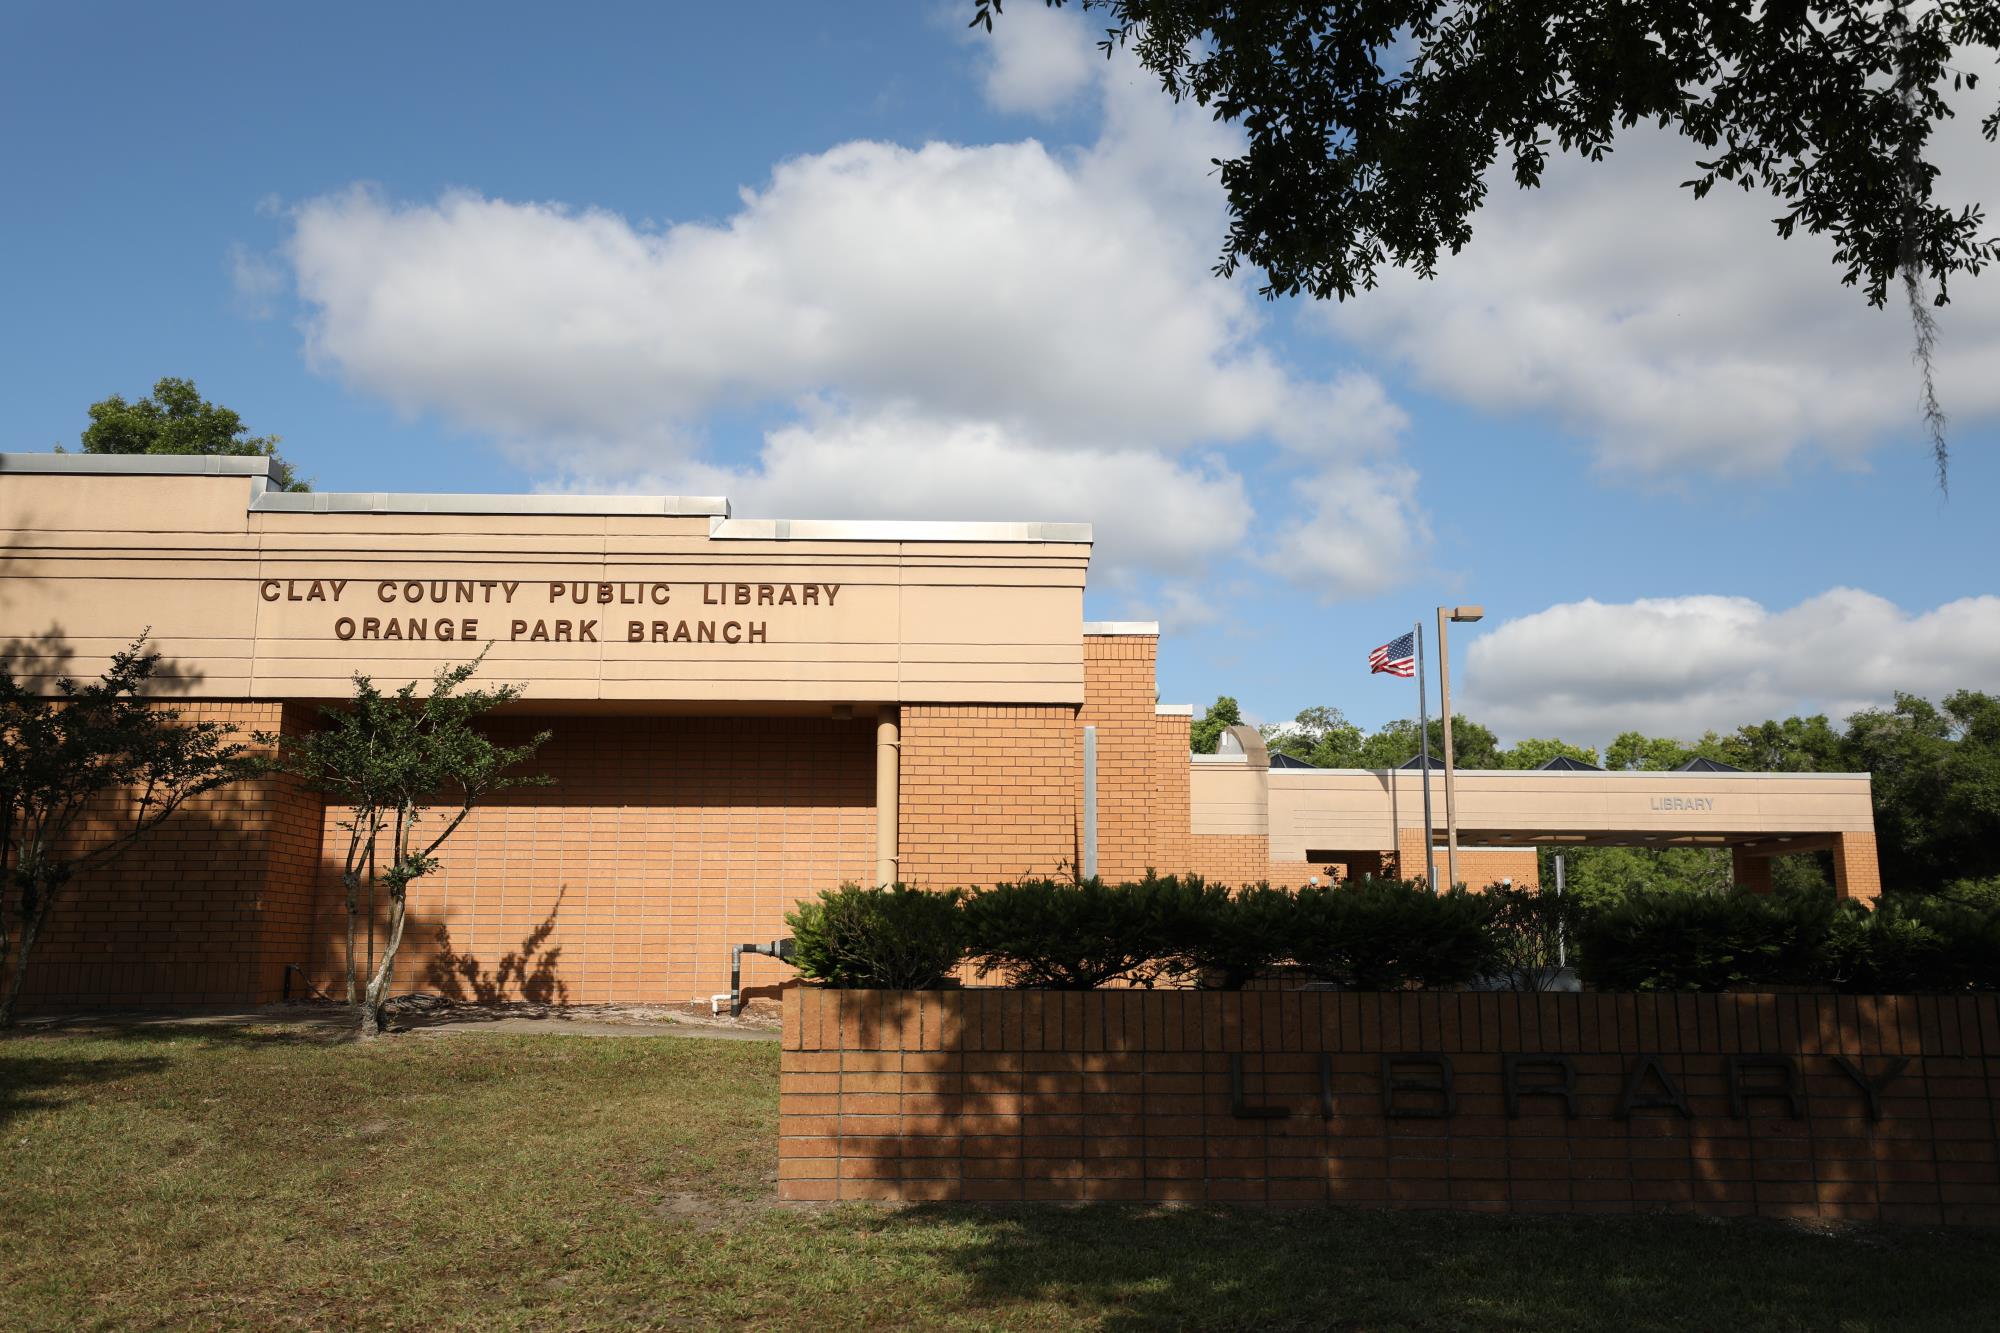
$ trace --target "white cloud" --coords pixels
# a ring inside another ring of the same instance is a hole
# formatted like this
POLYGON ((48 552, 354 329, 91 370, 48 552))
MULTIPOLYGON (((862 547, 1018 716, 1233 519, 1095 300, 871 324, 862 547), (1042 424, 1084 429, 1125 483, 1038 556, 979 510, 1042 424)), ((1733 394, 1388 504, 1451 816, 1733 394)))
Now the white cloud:
MULTIPOLYGON (((1699 202, 1678 183, 1696 174, 1697 145, 1642 126, 1619 136, 1616 154, 1602 164, 1553 157, 1543 189, 1520 192, 1505 167, 1496 168, 1468 250, 1444 259, 1434 282, 1394 273, 1379 291, 1318 311, 1330 326, 1359 345, 1384 349, 1424 383, 1483 410, 1548 413, 1589 441, 1600 465, 1610 471, 1666 477, 1689 467, 1727 475, 1769 471, 1805 451, 1849 465, 1888 440, 1901 441, 1919 469, 1918 383, 1910 361, 1911 325, 1899 289, 1886 310, 1871 310, 1856 290, 1841 287, 1826 239, 1777 240, 1770 219, 1781 207, 1767 196, 1721 187, 1699 202)), ((1960 424, 2000 415, 2000 280, 1990 274, 1954 283, 1954 302, 1942 312, 1938 384, 1946 408, 1960 424)), ((1995 150, 1978 137, 1976 110, 1940 131, 1941 198, 1975 201, 1994 178, 1995 150)))
POLYGON ((501 436, 578 432, 613 439, 736 401, 833 389, 858 398, 910 398, 956 414, 1035 418, 1070 431, 1173 445, 1245 437, 1285 420, 1296 385, 1250 337, 1257 322, 1239 288, 1209 280, 1185 239, 1137 199, 1099 191, 1035 142, 974 148, 853 143, 784 164, 724 227, 684 224, 649 233, 612 214, 454 193, 431 204, 396 205, 363 190, 312 200, 298 211, 290 249, 311 314, 309 348, 316 363, 411 410, 434 410, 501 436))
POLYGON ((287 277, 284 267, 270 256, 250 250, 240 242, 230 244, 227 255, 233 295, 238 312, 248 319, 265 320, 275 317, 279 300, 285 293, 287 277))
POLYGON ((1258 563, 1302 586, 1324 603, 1376 595, 1404 580, 1427 552, 1432 537, 1428 522, 1416 501, 1416 474, 1405 466, 1332 466, 1298 481, 1293 488, 1303 520, 1277 523, 1273 541, 1257 553, 1258 563))
POLYGON ((1028 34, 993 42, 993 97, 1058 97, 1076 69, 1096 71, 1104 128, 1088 149, 1057 153, 1034 141, 976 146, 855 142, 783 162, 722 221, 650 227, 606 211, 456 192, 406 203, 360 187, 310 200, 294 209, 287 250, 306 309, 307 353, 316 366, 413 414, 432 413, 489 436, 550 483, 729 490, 742 513, 1084 518, 1097 524, 1104 564, 1185 574, 1240 542, 1251 518, 1241 479, 1216 453, 1276 440, 1313 468, 1340 468, 1393 451, 1404 418, 1372 376, 1335 368, 1324 381, 1295 374, 1261 343, 1267 312, 1251 286, 1210 275, 1223 212, 1209 164, 1233 139, 1198 109, 1174 106, 1130 60, 1103 62, 1068 14, 1049 27, 1028 6, 1002 20, 1028 34), (702 456, 705 427, 715 412, 777 409, 799 418, 769 433, 752 466, 702 456), (1051 55, 1066 41, 1084 54, 1082 66, 1051 55))
POLYGON ((1592 600, 1563 604, 1504 623, 1470 642, 1462 671, 1465 710, 1507 736, 1558 735, 1582 742, 1601 741, 1627 729, 1684 738, 1772 717, 1823 711, 1839 719, 1861 707, 1888 704, 1898 689, 1938 697, 1956 688, 2000 688, 2000 596, 1961 598, 1928 611, 1908 612, 1877 595, 1838 587, 1785 610, 1771 610, 1748 598, 1700 595, 1609 604, 1592 600))
POLYGON ((974 39, 991 43, 982 86, 987 101, 998 110, 1049 117, 1073 105, 1091 85, 1095 63, 1102 63, 1102 56, 1092 50, 1080 13, 1068 9, 1056 10, 1037 4, 1023 4, 995 16, 992 34, 978 33, 974 39))
MULTIPOLYGON (((1251 513, 1240 478, 1217 463, 1176 460, 1146 449, 1057 447, 983 421, 946 421, 898 405, 866 416, 821 409, 768 435, 753 468, 698 466, 675 474, 675 486, 730 495, 737 513, 807 518, 1092 521, 1106 574, 1128 575, 1134 567, 1188 573, 1238 545, 1251 513)), ((573 480, 581 490, 602 484, 586 475, 573 480)))
POLYGON ((1219 622, 1223 615, 1215 590, 1198 584, 1179 581, 1167 581, 1158 586, 1151 594, 1135 601, 1131 618, 1158 621, 1164 636, 1177 638, 1219 622))

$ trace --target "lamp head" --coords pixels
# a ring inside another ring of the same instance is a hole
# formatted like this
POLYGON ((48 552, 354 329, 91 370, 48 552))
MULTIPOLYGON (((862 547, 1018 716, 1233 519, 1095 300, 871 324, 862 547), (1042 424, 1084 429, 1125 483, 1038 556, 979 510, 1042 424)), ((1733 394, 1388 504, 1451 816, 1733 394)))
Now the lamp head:
POLYGON ((1449 614, 1449 619, 1454 622, 1472 622, 1482 620, 1484 613, 1483 606, 1476 605, 1454 607, 1449 614))

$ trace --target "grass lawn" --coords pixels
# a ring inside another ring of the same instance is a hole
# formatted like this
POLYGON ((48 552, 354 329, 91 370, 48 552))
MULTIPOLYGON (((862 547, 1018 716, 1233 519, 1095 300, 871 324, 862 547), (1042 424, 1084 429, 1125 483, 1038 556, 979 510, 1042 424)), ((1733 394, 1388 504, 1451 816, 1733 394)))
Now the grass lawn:
POLYGON ((660 1037, 404 1036, 361 1047, 278 1030, 178 1029, 0 1039, 0 1329, 195 1327, 518 1327, 1041 1328, 2000 1329, 2000 1233, 1851 1229, 1830 1233, 1778 1225, 1663 1218, 1571 1221, 1338 1211, 1275 1213, 1109 1207, 788 1209, 774 1206, 776 1044, 660 1037))

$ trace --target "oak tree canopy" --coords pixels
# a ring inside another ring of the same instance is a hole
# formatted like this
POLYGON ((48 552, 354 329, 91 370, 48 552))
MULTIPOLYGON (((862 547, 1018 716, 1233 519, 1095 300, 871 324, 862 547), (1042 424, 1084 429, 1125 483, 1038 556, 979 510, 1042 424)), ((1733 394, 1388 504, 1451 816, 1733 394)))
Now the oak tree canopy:
MULTIPOLYGON (((1103 49, 1129 48, 1175 100, 1190 99, 1244 131, 1243 153, 1216 164, 1232 218, 1215 270, 1229 276, 1245 263, 1264 273, 1264 295, 1346 299, 1375 286, 1385 265, 1433 276, 1441 258, 1466 246, 1493 167, 1504 160, 1519 187, 1539 186, 1551 151, 1603 160, 1618 132, 1648 122, 1692 140, 1690 188, 1699 198, 1720 184, 1771 195, 1778 235, 1829 235, 1841 280, 1879 307, 1901 282, 1916 325, 1926 427, 1944 480, 1943 416, 1929 387, 1930 305, 1946 305, 1953 276, 1976 273, 2000 253, 1979 203, 1937 199, 1932 133, 2000 52, 2000 3, 1990 0, 1337 0, 1330 3, 1235 3, 1230 0, 1072 0, 1107 21, 1103 49)), ((973 25, 991 29, 1003 0, 974 0, 973 25)), ((1980 122, 1989 143, 2000 133, 2000 109, 1980 122)))

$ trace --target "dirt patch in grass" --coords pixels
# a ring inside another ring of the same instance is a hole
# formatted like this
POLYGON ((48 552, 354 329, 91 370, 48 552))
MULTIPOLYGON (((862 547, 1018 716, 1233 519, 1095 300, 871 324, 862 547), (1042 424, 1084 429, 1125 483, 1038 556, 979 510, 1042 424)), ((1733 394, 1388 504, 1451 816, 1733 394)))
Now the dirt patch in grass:
POLYGON ((2000 1235, 1990 1232, 1800 1227, 1678 1218, 1520 1219, 1330 1210, 1275 1214, 1213 1208, 776 1206, 776 1043, 496 1036, 472 1042, 400 1036, 373 1043, 333 1042, 291 1029, 155 1028, 104 1035, 44 1035, 0 1039, 0 1328, 541 1328, 1062 1329, 1958 1329, 1994 1326, 2000 1313, 2000 1235))
POLYGON ((607 1033, 674 1030, 771 1039, 780 1031, 780 1010, 768 1000, 735 1016, 711 1013, 706 1004, 596 1004, 550 1005, 526 1001, 479 1005, 432 995, 413 995, 394 998, 384 1007, 392 1026, 406 1030, 461 1031, 491 1025, 510 1032, 526 1032, 544 1024, 552 1031, 607 1033))

